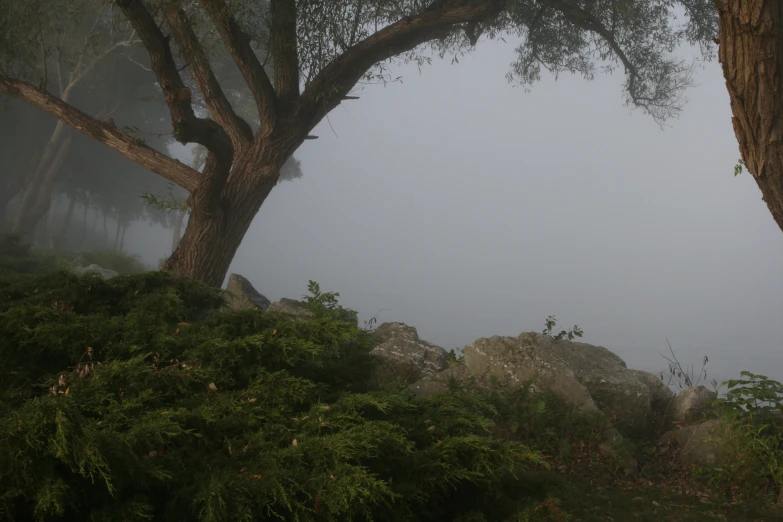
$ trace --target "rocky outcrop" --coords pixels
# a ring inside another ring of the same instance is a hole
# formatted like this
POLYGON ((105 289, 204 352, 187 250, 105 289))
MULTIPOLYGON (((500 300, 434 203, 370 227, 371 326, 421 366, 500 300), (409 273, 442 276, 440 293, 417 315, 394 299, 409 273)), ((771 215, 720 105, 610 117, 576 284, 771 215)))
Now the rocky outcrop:
POLYGON ((653 394, 648 383, 642 382, 637 374, 627 368, 625 362, 606 348, 563 340, 556 341, 550 336, 529 332, 516 337, 495 337, 480 339, 462 349, 463 363, 438 374, 427 377, 412 385, 411 389, 421 397, 444 391, 449 378, 473 377, 481 381, 494 378, 510 386, 518 386, 530 382, 537 389, 554 393, 585 412, 599 410, 608 416, 619 429, 635 436, 647 436, 651 425, 653 394))
POLYGON ((448 352, 442 348, 419 338, 416 328, 408 326, 402 323, 383 323, 370 333, 379 344, 370 353, 381 360, 381 367, 376 377, 381 384, 393 382, 396 378, 401 378, 410 384, 426 376, 436 374, 449 368, 448 352))
POLYGON ((241 275, 232 273, 229 277, 227 288, 225 293, 226 303, 228 308, 233 310, 252 309, 267 310, 271 303, 269 299, 259 293, 247 279, 241 275))

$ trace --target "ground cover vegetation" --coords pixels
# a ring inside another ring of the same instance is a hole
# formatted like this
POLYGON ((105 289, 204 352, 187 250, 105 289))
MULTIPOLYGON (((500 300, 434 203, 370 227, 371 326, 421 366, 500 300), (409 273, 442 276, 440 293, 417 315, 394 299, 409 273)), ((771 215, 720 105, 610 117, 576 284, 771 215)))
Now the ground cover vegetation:
POLYGON ((638 444, 631 448, 639 463, 639 474, 625 475, 614 457, 597 451, 607 419, 584 415, 547 393, 455 383, 447 393, 418 400, 400 382, 380 387, 373 382, 372 338, 368 330, 356 327, 334 293, 323 292, 314 282, 304 303, 316 315, 296 322, 284 314, 251 310, 225 312, 219 290, 165 271, 128 274, 105 280, 96 275, 79 276, 57 269, 59 262, 6 239, 0 257, 0 417, 0 520, 149 520, 448 521, 463 522, 540 520, 704 520, 706 516, 735 520, 775 520, 774 502, 780 477, 780 439, 771 423, 761 432, 743 429, 770 410, 758 401, 780 403, 780 385, 753 375, 732 384, 722 404, 734 410, 739 459, 731 470, 700 470, 676 459, 677 448, 638 444), (8 269, 34 266, 34 259, 48 259, 35 275, 8 269))

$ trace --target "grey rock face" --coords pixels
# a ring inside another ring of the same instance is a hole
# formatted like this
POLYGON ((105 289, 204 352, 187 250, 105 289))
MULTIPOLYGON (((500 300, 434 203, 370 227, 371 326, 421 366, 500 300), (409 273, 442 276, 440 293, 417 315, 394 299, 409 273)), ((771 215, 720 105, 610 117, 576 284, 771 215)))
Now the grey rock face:
POLYGON ((388 382, 397 377, 403 377, 409 384, 427 375, 434 375, 449 368, 448 352, 441 347, 420 339, 415 328, 398 322, 382 324, 370 334, 380 343, 372 350, 371 354, 381 359, 385 363, 380 380, 388 382))
POLYGON ((231 274, 228 283, 225 295, 228 307, 233 310, 254 309, 266 310, 271 304, 270 300, 258 292, 246 278, 238 274, 231 274))
POLYGON ((492 377, 513 387, 529 382, 536 388, 557 394, 583 411, 601 411, 610 418, 615 426, 635 436, 647 435, 652 421, 652 391, 626 365, 623 360, 605 348, 582 343, 555 340, 550 336, 530 331, 517 337, 495 337, 479 339, 463 349, 463 364, 451 368, 444 374, 429 376, 410 387, 414 392, 423 396, 444 391, 448 377, 468 376, 484 379, 492 377))

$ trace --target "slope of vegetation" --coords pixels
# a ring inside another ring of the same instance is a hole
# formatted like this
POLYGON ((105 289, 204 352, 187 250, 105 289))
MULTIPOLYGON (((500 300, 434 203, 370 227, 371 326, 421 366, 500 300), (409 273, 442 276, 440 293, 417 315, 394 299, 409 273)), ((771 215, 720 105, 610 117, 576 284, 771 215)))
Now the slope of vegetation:
MULTIPOLYGON (((371 336, 344 319, 351 315, 328 293, 315 292, 306 303, 316 314, 312 320, 296 322, 285 315, 255 310, 224 312, 220 293, 206 285, 159 272, 120 276, 110 280, 58 271, 43 276, 5 272, 0 282, 0 520, 192 520, 385 521, 520 522, 524 520, 705 520, 708 515, 736 520, 773 520, 743 504, 708 496, 709 489, 692 479, 693 468, 674 464, 671 454, 640 457, 643 472, 634 478, 621 475, 611 457, 601 457, 596 450, 606 421, 585 417, 550 395, 522 390, 454 388, 448 392, 425 400, 414 398, 402 384, 374 388, 371 336)), ((17 244, 3 251, 8 258, 29 259, 32 254, 17 244)))

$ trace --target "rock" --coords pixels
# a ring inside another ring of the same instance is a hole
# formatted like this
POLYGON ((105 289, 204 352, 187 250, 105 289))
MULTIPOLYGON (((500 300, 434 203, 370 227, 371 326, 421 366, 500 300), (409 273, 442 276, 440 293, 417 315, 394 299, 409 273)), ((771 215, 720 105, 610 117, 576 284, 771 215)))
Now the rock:
POLYGON ((651 408, 654 414, 664 416, 669 409, 675 396, 674 392, 660 380, 660 378, 651 373, 638 370, 629 370, 635 377, 649 389, 651 396, 651 408))
POLYGON ((299 321, 306 321, 311 319, 315 316, 312 312, 302 307, 302 303, 291 299, 283 298, 278 302, 273 302, 268 306, 267 311, 280 313, 288 315, 294 320, 299 321))
POLYGON ((462 349, 463 363, 442 374, 424 377, 423 381, 415 383, 410 389, 422 396, 444 391, 449 378, 470 376, 484 381, 493 377, 512 387, 529 382, 536 388, 554 393, 585 412, 599 410, 608 416, 617 427, 631 436, 638 437, 648 436, 652 418, 652 394, 648 385, 640 381, 618 356, 603 347, 563 340, 557 341, 550 336, 530 331, 517 337, 495 337, 480 339, 462 349))
POLYGON ((266 310, 271 304, 270 300, 258 292, 246 278, 238 274, 231 273, 225 294, 227 303, 227 307, 233 310, 252 309, 266 310))
POLYGON ((702 421, 710 409, 711 404, 717 397, 716 393, 701 385, 688 388, 681 391, 673 400, 668 416, 670 422, 678 424, 687 424, 702 421))
POLYGON ((668 432, 661 437, 660 444, 667 444, 674 441, 681 447, 680 458, 702 465, 712 466, 718 464, 725 451, 727 450, 728 434, 725 427, 719 419, 712 419, 668 432))
POLYGON ((105 279, 110 279, 119 275, 121 275, 117 272, 109 269, 105 269, 96 264, 92 264, 86 267, 78 267, 73 269, 73 272, 79 275, 91 274, 95 274, 99 275, 105 279))
POLYGON ((445 370, 451 365, 448 359, 448 352, 443 348, 419 339, 416 329, 399 322, 384 323, 370 333, 379 343, 370 353, 381 359, 384 363, 377 378, 384 383, 388 383, 401 376, 409 385, 425 376, 436 374, 445 370))

